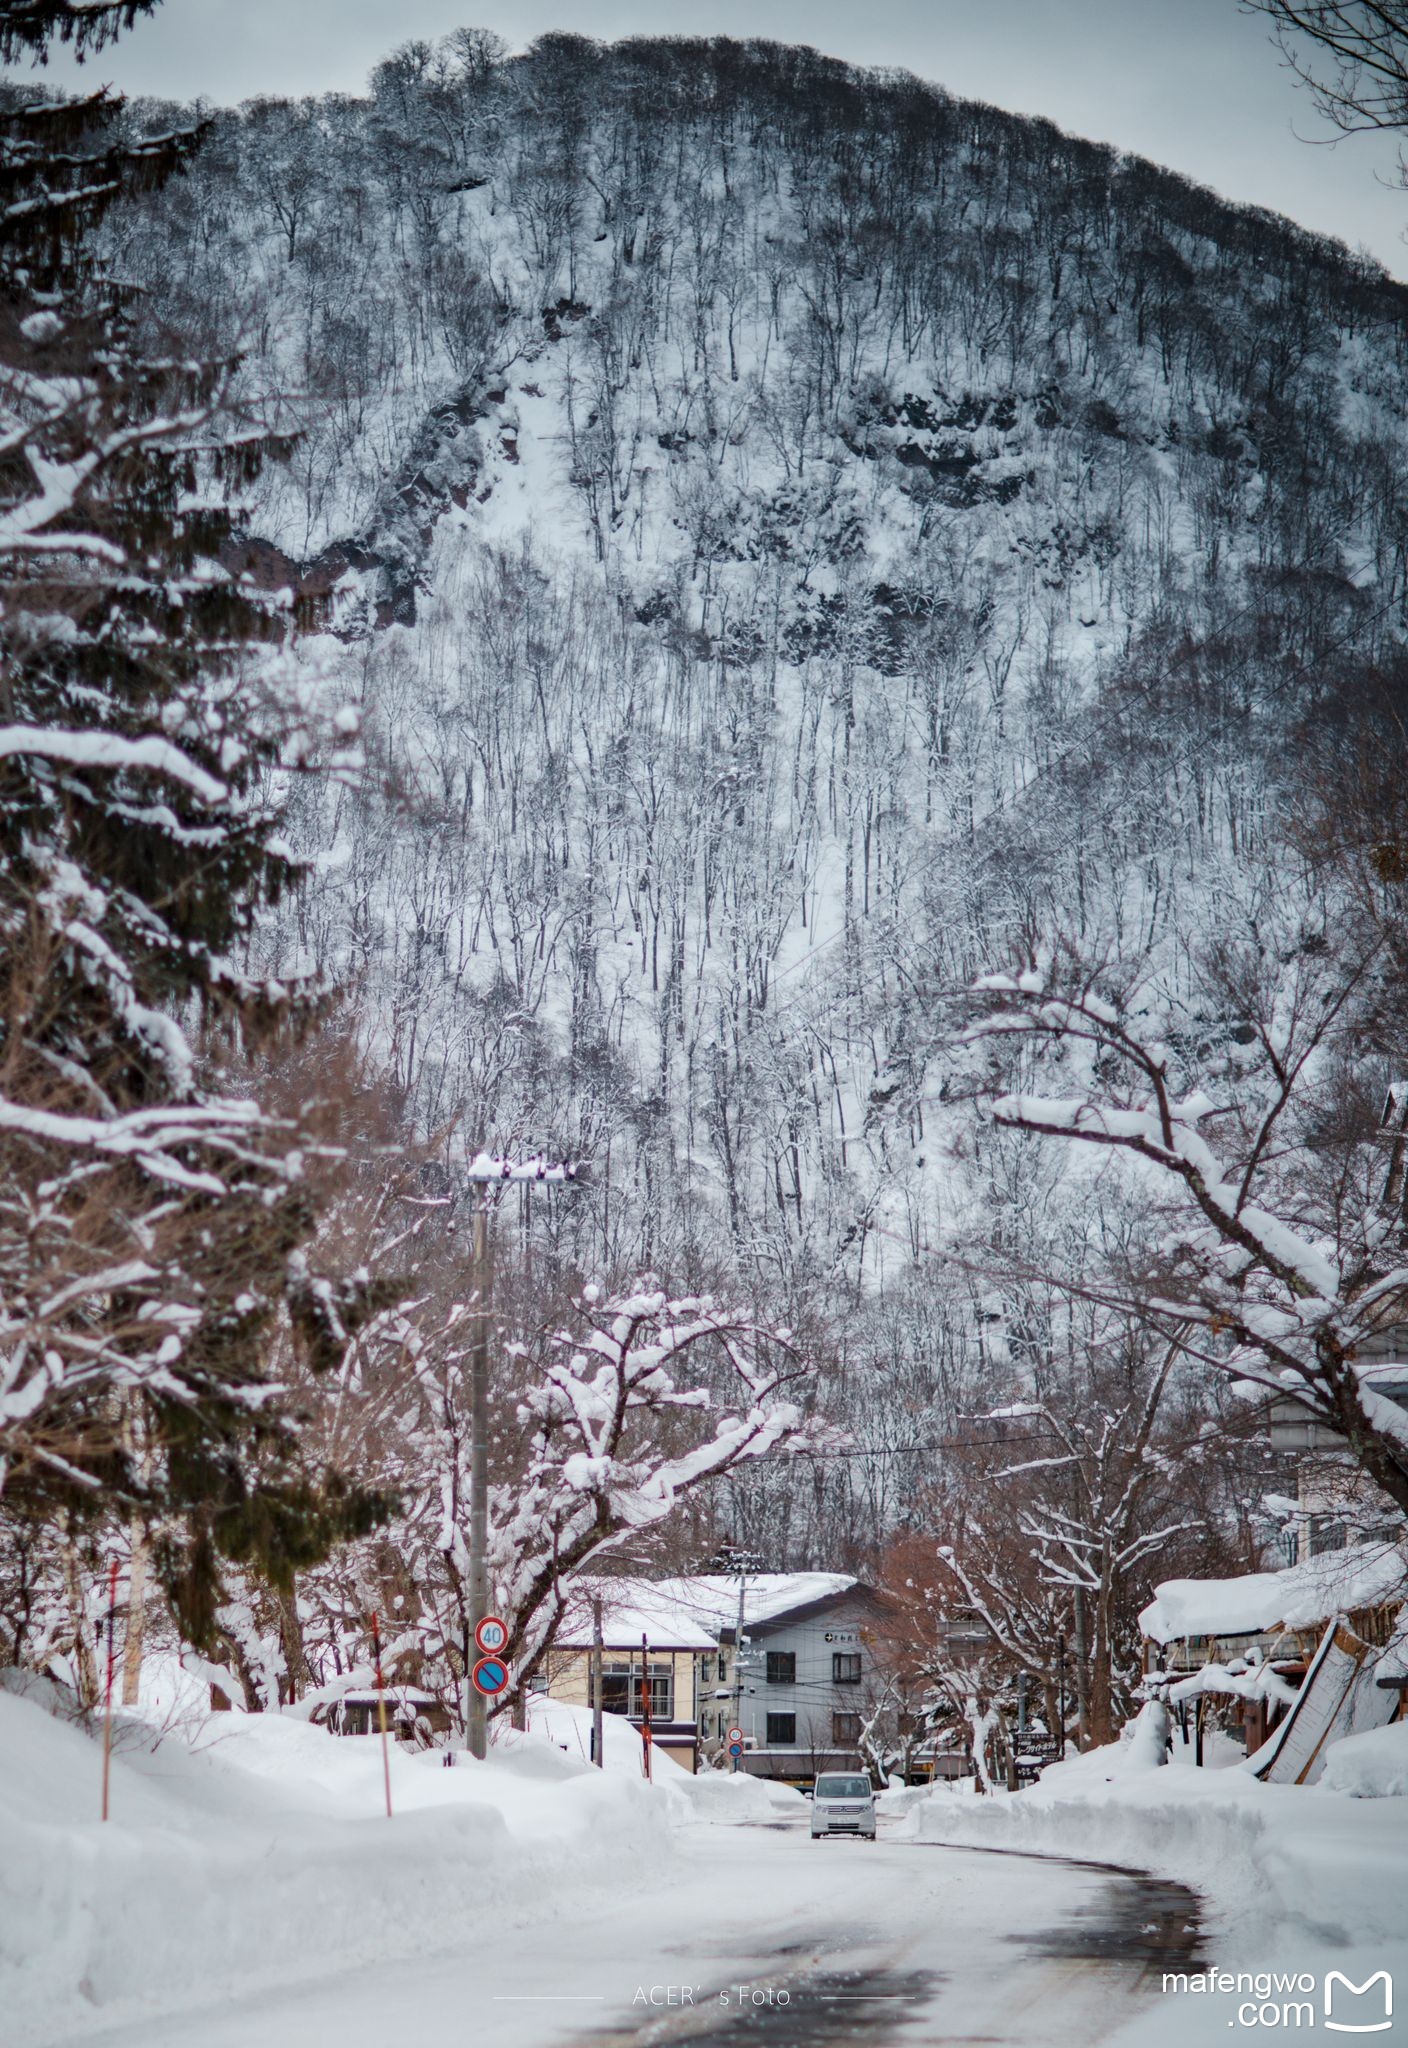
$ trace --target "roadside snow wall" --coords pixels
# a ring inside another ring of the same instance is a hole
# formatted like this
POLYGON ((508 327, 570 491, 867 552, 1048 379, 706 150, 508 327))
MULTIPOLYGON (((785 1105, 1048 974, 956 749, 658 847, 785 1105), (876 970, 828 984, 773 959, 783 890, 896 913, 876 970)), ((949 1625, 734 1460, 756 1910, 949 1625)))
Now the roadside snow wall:
POLYGON ((1048 1768, 1038 1783, 1018 1793, 978 1797, 937 1789, 910 1814, 905 1829, 916 1840, 1096 1860, 1173 1878, 1190 1886, 1208 1903, 1205 1928, 1219 1961, 1262 1969, 1282 1960, 1304 1969, 1314 1956, 1408 1946, 1408 1806, 1393 1798, 1354 1798, 1326 1789, 1261 1784, 1244 1769, 1131 1768, 1126 1742, 1048 1768))
POLYGON ((448 1947, 468 1924, 521 1921, 598 1898, 603 1865, 629 1885, 657 1880, 671 1860, 670 1819, 678 1799, 624 1771, 594 1771, 541 1741, 481 1764, 391 1750, 395 1819, 386 1820, 379 1739, 337 1737, 279 1716, 214 1716, 192 1735, 161 1740, 136 1722, 121 1726, 112 1772, 112 1820, 99 1823, 101 1744, 36 1700, 0 1690, 0 2004, 6 2048, 33 2048, 123 2020, 358 1962, 448 1947))

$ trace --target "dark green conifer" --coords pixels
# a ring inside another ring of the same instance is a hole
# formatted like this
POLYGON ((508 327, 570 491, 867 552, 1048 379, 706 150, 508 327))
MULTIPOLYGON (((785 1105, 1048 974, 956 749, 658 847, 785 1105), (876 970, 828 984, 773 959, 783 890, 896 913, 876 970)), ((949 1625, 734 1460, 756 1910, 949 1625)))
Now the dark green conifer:
MULTIPOLYGON (((371 1496, 300 1468, 296 1432, 266 1373, 281 1319, 304 1331, 315 1364, 334 1360, 371 1295, 318 1284, 302 1256, 316 1216, 300 1131, 231 1096, 221 1060, 252 1065, 279 1035, 296 1035, 318 1007, 306 993, 261 984, 244 966, 252 923, 297 877, 267 791, 295 717, 264 677, 289 618, 218 565, 232 522, 230 496, 287 444, 223 402, 231 367, 153 344, 136 297, 100 258, 100 224, 110 209, 178 174, 202 139, 201 128, 142 136, 106 90, 72 102, 11 82, 0 102, 0 1308, 0 1482, 16 1512, 88 1511, 123 1496, 162 1518, 164 1564, 193 1631, 208 1634, 221 1554, 259 1566, 275 1583, 378 1511, 371 1496)), ((155 0, 78 7, 59 0, 2 0, 0 58, 43 57, 57 38, 95 49, 155 0)))

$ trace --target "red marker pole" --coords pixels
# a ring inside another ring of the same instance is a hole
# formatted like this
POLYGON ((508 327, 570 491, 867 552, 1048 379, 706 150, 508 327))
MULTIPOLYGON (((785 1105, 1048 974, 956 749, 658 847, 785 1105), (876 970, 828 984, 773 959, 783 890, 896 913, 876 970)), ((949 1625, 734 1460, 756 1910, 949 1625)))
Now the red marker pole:
POLYGON ((651 1706, 648 1641, 644 1633, 642 1639, 642 1732, 644 1773, 647 1780, 653 1782, 651 1706))
POLYGON ((393 1816, 388 1737, 378 1619, 374 1611, 371 1618, 380 1730, 383 1758, 386 1812, 388 1819, 393 1816))
POLYGON ((117 1558, 113 1557, 110 1564, 107 1627, 107 1645, 101 1817, 104 1824, 109 1818, 110 1764, 111 1750, 112 1705, 115 1665, 115 1621, 119 1567, 117 1558))

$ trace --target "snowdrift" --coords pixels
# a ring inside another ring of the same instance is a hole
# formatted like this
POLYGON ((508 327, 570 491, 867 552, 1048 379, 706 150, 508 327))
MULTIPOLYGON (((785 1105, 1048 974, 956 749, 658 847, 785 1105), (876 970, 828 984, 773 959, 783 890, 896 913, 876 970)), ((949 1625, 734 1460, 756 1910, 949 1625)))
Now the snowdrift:
POLYGON ((1206 1928, 1218 1958, 1233 1967, 1341 1967, 1358 1952, 1378 1957, 1371 1967, 1382 1968, 1392 1949, 1408 1965, 1408 1931, 1403 1902, 1408 1890, 1408 1810, 1391 1799, 1362 1797, 1371 1785, 1384 1791, 1408 1784, 1408 1725, 1333 1744, 1323 1784, 1315 1788, 1262 1784, 1245 1768, 1201 1769, 1141 1764, 1137 1744, 1126 1740, 1048 1768, 1038 1783, 1018 1793, 976 1797, 938 1787, 907 1819, 905 1830, 915 1840, 1093 1859, 1169 1877, 1193 1887, 1209 1905, 1206 1928))
POLYGON ((7 2048, 37 2048, 132 2016, 320 1973, 347 1962, 442 1949, 490 1915, 509 1925, 597 1894, 604 1862, 624 1889, 656 1882, 671 1862, 670 1829, 678 1798, 645 1784, 636 1768, 593 1770, 542 1737, 525 1736, 484 1764, 391 1750, 394 1820, 386 1820, 379 1738, 336 1738, 313 1726, 275 1716, 216 1715, 158 1743, 151 1728, 131 1718, 120 1723, 113 1765, 112 1820, 99 1824, 101 1743, 46 1709, 43 1698, 0 1691, 0 2002, 7 2048))
MULTIPOLYGON (((1350 1736, 1332 1745, 1321 1782, 1323 1789, 1355 1798, 1408 1797, 1408 1720, 1350 1736)), ((1399 1825, 1403 1826, 1408 1817, 1400 1814, 1399 1825)))

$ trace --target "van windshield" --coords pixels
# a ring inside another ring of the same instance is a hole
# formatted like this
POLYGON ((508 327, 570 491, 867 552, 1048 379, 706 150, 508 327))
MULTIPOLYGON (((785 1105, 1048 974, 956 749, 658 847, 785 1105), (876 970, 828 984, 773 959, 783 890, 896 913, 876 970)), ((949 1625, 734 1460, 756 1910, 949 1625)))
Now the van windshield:
POLYGON ((821 1798, 846 1798, 859 1799, 871 1797, 870 1781, 864 1776, 836 1776, 820 1776, 815 1783, 815 1796, 821 1798))

